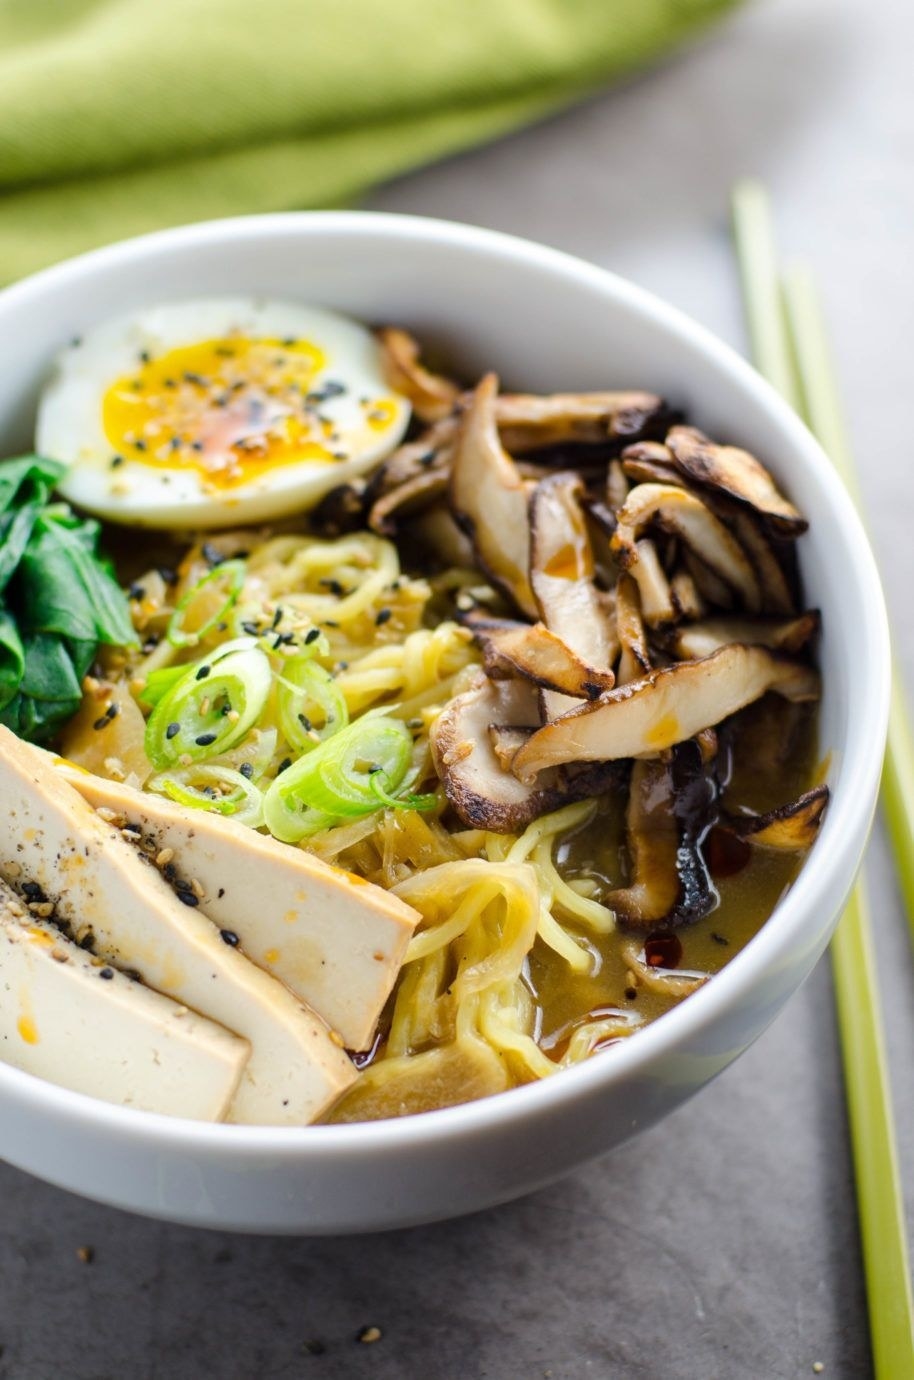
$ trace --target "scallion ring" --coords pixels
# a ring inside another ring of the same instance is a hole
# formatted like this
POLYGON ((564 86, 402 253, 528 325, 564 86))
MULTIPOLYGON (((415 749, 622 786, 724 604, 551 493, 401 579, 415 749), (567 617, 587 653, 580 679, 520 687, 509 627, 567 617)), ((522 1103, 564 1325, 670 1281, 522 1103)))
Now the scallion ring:
POLYGON ((157 769, 162 770, 178 765, 183 757, 198 761, 222 754, 243 738, 260 717, 270 693, 272 674, 268 657, 255 646, 182 668, 186 673, 159 698, 146 724, 145 748, 148 758, 157 769))
POLYGON ((226 767, 205 764, 155 776, 147 782, 147 789, 170 799, 186 807, 200 809, 231 817, 237 822, 256 828, 263 822, 263 793, 239 772, 226 767))
POLYGON ((264 821, 273 834, 285 842, 296 842, 341 820, 367 814, 386 806, 428 809, 436 797, 426 797, 428 803, 418 803, 422 797, 396 798, 411 766, 412 737, 403 722, 377 716, 365 717, 356 721, 303 756, 271 783, 264 800, 264 821))
POLYGON ((170 619, 167 630, 167 641, 174 647, 196 646, 233 608, 243 589, 247 565, 241 559, 224 561, 203 575, 180 600, 170 619), (200 626, 192 630, 186 630, 184 624, 187 613, 202 592, 209 586, 217 583, 226 587, 224 600, 200 626))
POLYGON ((306 655, 296 655, 285 661, 278 676, 277 705, 279 726, 287 742, 301 753, 312 752, 320 742, 334 735, 347 726, 349 719, 346 700, 330 673, 306 655))

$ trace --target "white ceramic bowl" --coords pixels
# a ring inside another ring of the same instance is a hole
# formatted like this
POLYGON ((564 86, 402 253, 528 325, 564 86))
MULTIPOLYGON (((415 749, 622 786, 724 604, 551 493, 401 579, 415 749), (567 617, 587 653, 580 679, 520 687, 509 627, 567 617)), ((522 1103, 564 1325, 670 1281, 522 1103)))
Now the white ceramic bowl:
POLYGON ((819 840, 794 886, 758 935, 712 982, 630 1041, 552 1079, 473 1104, 396 1121, 298 1130, 202 1124, 109 1106, 0 1065, 0 1157, 48 1180, 110 1204, 177 1221, 244 1230, 290 1233, 357 1232, 440 1219, 498 1203, 541 1186, 651 1125, 720 1072, 760 1034, 809 973, 828 941, 858 868, 876 799, 887 718, 889 657, 885 611, 874 563, 859 521, 819 447, 779 397, 734 353, 674 310, 623 280, 558 252, 503 235, 432 220, 349 212, 278 215, 197 225, 118 244, 51 269, 0 293, 0 454, 13 454, 30 444, 35 397, 55 353, 68 339, 112 314, 165 299, 225 293, 286 297, 338 308, 370 322, 400 322, 446 347, 470 374, 494 366, 509 385, 538 390, 639 387, 664 393, 711 433, 757 450, 812 522, 801 548, 807 600, 824 612, 821 742, 830 759, 832 802, 819 840))

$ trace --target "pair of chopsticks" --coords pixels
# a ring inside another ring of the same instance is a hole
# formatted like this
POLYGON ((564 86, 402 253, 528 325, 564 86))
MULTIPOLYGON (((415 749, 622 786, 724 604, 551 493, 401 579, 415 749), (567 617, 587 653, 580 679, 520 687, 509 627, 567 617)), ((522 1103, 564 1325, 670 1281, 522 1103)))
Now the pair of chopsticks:
MULTIPOLYGON (((898 1164, 881 1007, 865 883, 860 880, 832 940, 831 950, 856 1185, 874 1367, 877 1380, 910 1380, 914 1375, 914 1317, 903 1199, 898 1164)), ((859 503, 860 493, 816 289, 809 272, 801 268, 779 275, 769 203, 764 189, 753 180, 738 183, 733 194, 734 234, 753 355, 758 369, 799 412, 828 453, 852 497, 859 503)), ((896 671, 882 788, 882 803, 903 898, 914 934, 914 741, 899 676, 896 671)))

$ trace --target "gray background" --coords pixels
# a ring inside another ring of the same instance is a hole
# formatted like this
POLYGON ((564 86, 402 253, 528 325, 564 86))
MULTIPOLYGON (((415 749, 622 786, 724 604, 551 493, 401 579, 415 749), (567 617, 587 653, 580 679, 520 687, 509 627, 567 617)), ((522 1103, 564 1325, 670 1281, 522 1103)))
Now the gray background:
MULTIPOLYGON (((807 1376, 821 1360, 826 1380, 862 1380, 871 1373, 828 961, 750 1053, 698 1099, 622 1151, 538 1196, 468 1220, 374 1238, 315 1241, 233 1237, 154 1224, 80 1201, 0 1166, 0 1380, 284 1380, 299 1377, 430 1380, 610 1377, 615 1380, 763 1380, 807 1376), (383 1329, 380 1342, 360 1346, 354 1334, 370 1323, 383 1329), (76 1251, 94 1246, 94 1263, 81 1264, 76 1251)), ((604 264, 663 294, 740 347, 744 344, 726 220, 727 189, 738 174, 760 173, 775 195, 784 253, 812 260, 825 297, 868 498, 902 661, 914 687, 914 634, 907 620, 914 563, 910 526, 909 344, 914 290, 909 264, 914 188, 914 102, 909 94, 914 12, 900 0, 766 0, 739 13, 696 47, 630 84, 539 127, 403 180, 372 197, 372 206, 468 220, 541 239, 604 264)), ((911 953, 882 840, 877 835, 869 863, 904 1167, 914 1164, 914 1096, 909 1079, 914 983, 911 953)))

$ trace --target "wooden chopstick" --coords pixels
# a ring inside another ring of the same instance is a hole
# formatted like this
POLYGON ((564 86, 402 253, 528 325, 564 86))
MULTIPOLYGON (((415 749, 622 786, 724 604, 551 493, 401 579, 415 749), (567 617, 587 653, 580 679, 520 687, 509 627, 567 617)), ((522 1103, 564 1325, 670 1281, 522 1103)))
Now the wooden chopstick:
MULTIPOLYGON (((914 1374, 914 1316, 903 1197, 901 1187, 880 998, 865 885, 861 879, 856 886, 833 939, 831 949, 866 1282, 874 1370, 877 1380, 909 1380, 914 1374)), ((812 280, 806 271, 793 272, 782 287, 779 277, 770 209, 765 189, 754 180, 738 183, 733 194, 734 234, 743 283, 744 302, 756 365, 802 415, 827 451, 855 499, 860 497, 822 317, 812 280)), ((901 688, 896 676, 883 797, 896 864, 910 920, 914 928, 914 749, 901 688)))

